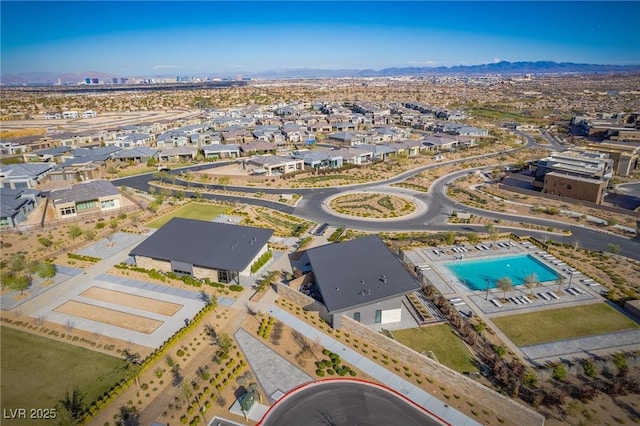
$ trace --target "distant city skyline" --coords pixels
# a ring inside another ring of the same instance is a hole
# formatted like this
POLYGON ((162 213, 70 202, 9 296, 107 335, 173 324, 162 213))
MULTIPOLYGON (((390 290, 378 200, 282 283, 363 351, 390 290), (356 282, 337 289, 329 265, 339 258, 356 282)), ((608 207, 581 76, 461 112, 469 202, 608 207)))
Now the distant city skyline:
POLYGON ((95 71, 117 75, 192 75, 200 73, 246 73, 297 68, 332 69, 380 69, 390 67, 429 67, 482 64, 503 61, 547 61, 621 65, 640 64, 640 2, 510 2, 457 1, 435 2, 410 1, 406 2, 363 1, 349 2, 208 2, 123 1, 105 2, 23 2, 1 1, 1 71, 3 75, 31 72, 77 73, 95 71))

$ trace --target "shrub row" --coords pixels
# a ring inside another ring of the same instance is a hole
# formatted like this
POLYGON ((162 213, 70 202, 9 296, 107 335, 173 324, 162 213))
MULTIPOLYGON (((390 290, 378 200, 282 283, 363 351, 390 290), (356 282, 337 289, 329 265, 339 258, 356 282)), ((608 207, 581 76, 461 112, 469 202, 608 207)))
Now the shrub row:
POLYGON ((255 273, 258 271, 272 258, 273 254, 271 250, 269 250, 262 255, 261 255, 259 259, 251 265, 251 273, 255 273))
POLYGON ((164 342, 160 347, 156 349, 140 363, 139 367, 135 375, 127 379, 123 379, 102 395, 90 405, 88 410, 82 423, 90 423, 91 418, 101 409, 105 407, 109 402, 134 383, 136 377, 142 374, 153 364, 166 354, 170 348, 178 342, 186 334, 196 327, 205 316, 209 312, 213 309, 213 305, 207 304, 194 316, 193 320, 179 330, 164 342))
POLYGON ((322 353, 330 358, 317 361, 315 364, 317 368, 315 373, 320 377, 324 377, 325 374, 332 375, 336 374, 340 376, 344 376, 348 373, 351 377, 355 377, 357 373, 349 367, 345 365, 342 365, 342 361, 339 355, 325 348, 322 353))
POLYGON ((200 287, 204 284, 217 288, 227 288, 233 291, 242 291, 243 287, 235 285, 228 286, 221 283, 211 281, 210 278, 199 279, 188 275, 183 275, 181 276, 173 272, 164 273, 153 269, 150 270, 132 265, 130 265, 123 263, 115 265, 117 269, 134 271, 147 274, 152 279, 157 280, 162 282, 166 282, 168 278, 180 280, 187 285, 196 287, 200 287))
POLYGON ((272 327, 275 323, 275 318, 270 316, 264 318, 263 319, 260 326, 257 334, 265 339, 269 339, 272 327))
POLYGON ((101 258, 83 255, 79 255, 74 253, 67 253, 68 258, 82 261, 86 261, 94 263, 98 262, 102 259, 101 258))

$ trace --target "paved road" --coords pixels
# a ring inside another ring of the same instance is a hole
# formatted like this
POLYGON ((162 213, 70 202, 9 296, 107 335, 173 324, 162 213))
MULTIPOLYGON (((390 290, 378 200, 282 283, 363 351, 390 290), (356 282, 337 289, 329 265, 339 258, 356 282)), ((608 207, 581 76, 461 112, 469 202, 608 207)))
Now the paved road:
MULTIPOLYGON (((403 173, 385 181, 329 188, 288 189, 260 188, 260 192, 273 193, 296 193, 304 195, 296 207, 276 202, 258 199, 202 193, 202 197, 208 199, 244 203, 272 208, 320 223, 327 223, 370 232, 395 231, 427 231, 485 232, 486 228, 481 225, 463 225, 447 224, 446 220, 453 209, 459 208, 458 204, 446 196, 446 187, 452 181, 477 169, 487 168, 468 169, 452 173, 436 180, 427 193, 388 186, 430 169, 434 169, 447 164, 469 161, 470 158, 459 160, 453 160, 420 167, 403 173), (356 218, 341 217, 328 210, 325 204, 327 199, 348 191, 374 191, 380 187, 390 188, 398 194, 418 200, 427 207, 421 214, 384 221, 373 221, 356 218)), ((564 229, 571 232, 571 236, 561 236, 543 231, 524 230, 520 228, 511 229, 504 226, 495 226, 499 231, 534 236, 542 240, 551 239, 564 243, 578 243, 581 247, 594 250, 607 251, 609 244, 614 244, 620 247, 620 254, 640 261, 640 239, 631 239, 581 226, 535 217, 521 216, 495 212, 464 206, 464 210, 474 214, 496 220, 511 220, 538 225, 544 228, 551 227, 564 229)), ((115 185, 132 187, 147 192, 153 173, 112 180, 115 185)), ((190 187, 202 189, 225 189, 248 193, 254 193, 259 189, 248 187, 234 187, 192 182, 190 187)), ((225 166, 233 162, 226 161, 210 164, 203 164, 169 171, 173 175, 187 169, 196 171, 208 168, 225 166)), ((552 139, 552 145, 537 145, 530 135, 518 131, 514 132, 527 140, 526 146, 547 149, 562 149, 552 139)), ((490 157, 504 153, 492 153, 473 158, 490 157)), ((193 194, 186 190, 187 196, 193 194)))
POLYGON ((260 425, 267 426, 291 425, 322 426, 333 425, 337 426, 370 425, 436 426, 446 424, 428 415, 403 399, 388 391, 362 383, 346 382, 324 382, 308 386, 292 394, 281 401, 268 413, 266 418, 260 425))

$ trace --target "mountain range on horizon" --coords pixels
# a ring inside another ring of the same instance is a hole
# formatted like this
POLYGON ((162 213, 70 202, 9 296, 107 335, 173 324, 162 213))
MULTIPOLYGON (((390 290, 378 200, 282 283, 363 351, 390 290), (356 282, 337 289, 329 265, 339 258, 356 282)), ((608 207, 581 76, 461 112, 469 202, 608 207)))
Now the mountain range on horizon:
MULTIPOLYGON (((446 75, 455 76, 510 75, 535 74, 571 74, 614 73, 633 73, 640 72, 640 64, 629 65, 586 64, 567 62, 541 61, 521 61, 517 62, 501 61, 488 64, 429 67, 394 67, 377 70, 369 69, 352 69, 348 70, 332 69, 294 68, 253 72, 192 73, 178 74, 181 76, 207 78, 226 78, 241 75, 248 78, 312 78, 373 77, 428 76, 446 75)), ((83 81, 88 77, 110 82, 111 78, 169 78, 177 74, 121 75, 95 71, 88 71, 80 73, 34 72, 1 75, 1 84, 5 86, 18 85, 51 85, 57 83, 58 79, 63 83, 74 83, 83 81)))

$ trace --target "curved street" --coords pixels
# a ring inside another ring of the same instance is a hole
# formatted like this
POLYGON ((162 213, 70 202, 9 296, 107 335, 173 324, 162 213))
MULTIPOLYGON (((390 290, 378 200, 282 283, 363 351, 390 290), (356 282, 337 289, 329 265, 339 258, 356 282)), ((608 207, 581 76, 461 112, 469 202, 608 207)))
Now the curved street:
MULTIPOLYGON (((483 232, 487 229, 484 225, 462 224, 448 224, 447 220, 452 210, 461 208, 458 204, 446 196, 446 188, 454 180, 476 170, 489 168, 486 166, 467 169, 451 173, 434 181, 426 193, 404 188, 390 186, 391 184, 401 182, 426 170, 479 158, 497 156, 504 153, 491 153, 473 157, 447 161, 419 167, 402 173, 392 178, 382 181, 328 188, 301 188, 293 189, 226 186, 191 182, 191 189, 212 190, 228 190, 247 193, 259 192, 281 194, 294 193, 303 195, 295 207, 281 203, 262 199, 202 192, 201 196, 207 199, 250 204, 274 209, 319 223, 327 223, 348 228, 371 232, 398 231, 432 231, 483 232), (358 191, 367 192, 375 192, 379 190, 394 193, 405 198, 414 199, 421 207, 418 213, 404 217, 375 221, 354 217, 346 217, 336 214, 326 207, 326 201, 342 193, 358 191)), ((462 209, 475 215, 485 217, 496 221, 495 228, 503 232, 511 232, 522 235, 531 235, 542 240, 550 239, 563 243, 577 244, 581 247, 606 252, 610 243, 620 247, 620 254, 640 261, 640 241, 638 237, 631 239, 580 225, 569 224, 549 219, 496 212, 466 206, 462 209), (496 223, 503 220, 526 223, 546 228, 551 227, 564 229, 570 232, 568 236, 544 231, 501 226, 496 223)), ((131 187, 148 193, 153 173, 145 174, 111 180, 115 185, 131 187)), ((168 173, 176 175, 186 170, 196 171, 229 165, 234 161, 225 161, 211 164, 204 164, 172 170, 168 173)), ((526 147, 534 147, 546 149, 564 149, 548 136, 544 136, 552 145, 537 145, 530 135, 514 131, 527 140, 526 147)), ((194 195, 193 190, 185 190, 186 195, 194 195)), ((177 180, 177 184, 186 185, 183 181, 177 180)))

